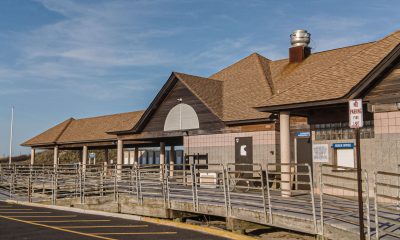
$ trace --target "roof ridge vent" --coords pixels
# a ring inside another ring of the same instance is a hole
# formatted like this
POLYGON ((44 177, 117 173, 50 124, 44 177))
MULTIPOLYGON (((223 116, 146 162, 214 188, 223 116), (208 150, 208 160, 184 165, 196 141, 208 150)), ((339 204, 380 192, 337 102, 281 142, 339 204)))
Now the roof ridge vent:
POLYGON ((306 31, 308 30, 304 30, 300 29, 292 32, 292 33, 290 36, 291 41, 291 45, 292 47, 301 46, 307 47, 310 42, 310 38, 311 34, 306 31))
POLYGON ((308 57, 311 53, 311 48, 308 46, 310 42, 310 38, 311 34, 306 31, 308 30, 303 30, 299 29, 301 30, 294 30, 290 36, 291 47, 289 49, 289 62, 292 63, 301 62, 308 57))

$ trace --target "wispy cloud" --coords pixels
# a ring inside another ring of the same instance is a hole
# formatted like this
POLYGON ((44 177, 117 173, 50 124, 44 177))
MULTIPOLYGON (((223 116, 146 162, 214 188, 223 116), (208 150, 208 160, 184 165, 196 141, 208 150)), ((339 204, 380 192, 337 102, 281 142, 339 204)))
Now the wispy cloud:
MULTIPOLYGON (((19 33, 15 35, 16 41, 15 45, 18 46, 19 56, 13 65, 7 66, 0 66, 1 81, 18 81, 25 85, 51 86, 78 94, 87 94, 88 88, 99 93, 92 95, 96 98, 109 98, 122 97, 129 92, 120 90, 140 91, 149 86, 138 83, 144 78, 134 79, 136 75, 118 74, 119 85, 112 85, 116 70, 122 72, 140 67, 163 66, 168 66, 175 56, 173 52, 147 43, 154 40, 174 36, 180 32, 180 28, 168 29, 158 28, 153 26, 145 28, 142 25, 145 20, 156 16, 161 16, 163 12, 152 9, 153 1, 108 1, 91 3, 69 0, 62 1, 36 0, 49 11, 59 14, 63 17, 60 21, 48 24, 25 33, 19 33), (119 91, 119 95, 112 92, 119 91)), ((11 90, 3 90, 3 94, 6 92, 10 94, 18 92, 11 90)), ((153 73, 154 77, 158 77, 157 73, 153 73)))

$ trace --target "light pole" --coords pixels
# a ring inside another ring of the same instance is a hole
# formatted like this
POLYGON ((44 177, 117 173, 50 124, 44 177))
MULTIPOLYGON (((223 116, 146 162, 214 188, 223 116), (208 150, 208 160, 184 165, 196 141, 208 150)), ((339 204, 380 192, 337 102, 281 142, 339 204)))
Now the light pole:
POLYGON ((9 151, 9 165, 11 165, 12 161, 12 149, 13 133, 13 129, 14 113, 14 107, 12 107, 11 112, 11 117, 10 134, 9 151))

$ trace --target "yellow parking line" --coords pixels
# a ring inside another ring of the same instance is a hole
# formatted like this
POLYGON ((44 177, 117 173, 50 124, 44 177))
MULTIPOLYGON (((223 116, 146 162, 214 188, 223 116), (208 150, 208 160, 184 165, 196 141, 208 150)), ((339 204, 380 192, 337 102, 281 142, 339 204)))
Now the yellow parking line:
POLYGON ((2 209, 0 206, 0 211, 9 211, 13 210, 24 211, 29 211, 33 209, 23 209, 13 208, 15 209, 6 208, 2 209))
POLYGON ((39 226, 56 230, 72 233, 95 238, 107 240, 116 240, 116 239, 105 237, 95 235, 88 233, 78 232, 73 230, 65 229, 58 227, 41 224, 29 221, 26 221, 18 219, 12 218, 13 217, 0 216, 0 217, 5 219, 12 220, 28 224, 39 226))
POLYGON ((33 221, 31 222, 38 223, 60 223, 77 222, 108 222, 112 220, 55 220, 53 221, 33 221))
POLYGON ((126 233, 92 233, 90 234, 99 235, 166 235, 177 234, 177 232, 128 232, 126 233))
POLYGON ((22 215, 20 216, 16 215, 18 216, 6 216, 8 217, 23 218, 34 218, 38 217, 43 218, 55 218, 70 217, 77 217, 77 215, 61 215, 47 216, 49 215, 45 216, 39 216, 35 215, 27 216, 22 215))
POLYGON ((113 226, 109 226, 106 225, 102 226, 63 226, 63 228, 73 229, 77 229, 94 228, 135 228, 148 227, 148 225, 125 225, 113 226))
POLYGON ((33 213, 38 214, 38 213, 49 214, 53 212, 0 212, 0 214, 22 214, 29 213, 29 214, 33 213))

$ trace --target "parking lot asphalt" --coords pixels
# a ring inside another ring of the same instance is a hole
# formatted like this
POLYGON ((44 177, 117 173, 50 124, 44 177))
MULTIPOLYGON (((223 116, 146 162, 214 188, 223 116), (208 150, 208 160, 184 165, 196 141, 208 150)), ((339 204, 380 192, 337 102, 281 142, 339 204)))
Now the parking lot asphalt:
POLYGON ((73 240, 94 239, 121 240, 128 239, 132 240, 136 239, 155 240, 176 240, 180 239, 195 240, 203 240, 207 239, 214 240, 221 240, 226 238, 221 237, 184 229, 167 226, 141 221, 131 220, 72 212, 36 207, 0 202, 0 240, 7 240, 33 239, 42 240, 73 240))

